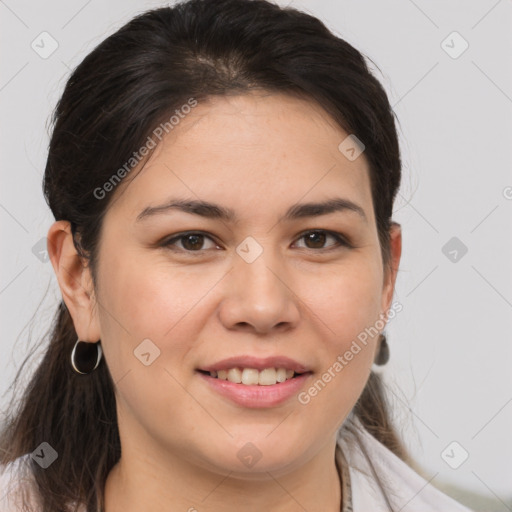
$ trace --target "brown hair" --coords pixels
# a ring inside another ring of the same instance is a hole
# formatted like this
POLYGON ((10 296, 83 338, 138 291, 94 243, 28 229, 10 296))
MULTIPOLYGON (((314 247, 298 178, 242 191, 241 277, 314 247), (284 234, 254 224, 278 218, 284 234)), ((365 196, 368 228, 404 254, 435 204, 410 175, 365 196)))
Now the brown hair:
MULTIPOLYGON (((292 8, 283 8, 264 0, 191 0, 141 13, 96 47, 73 72, 56 107, 43 184, 45 198, 56 220, 70 221, 77 251, 88 260, 94 280, 102 221, 115 193, 99 199, 94 193, 142 146, 153 130, 191 97, 200 102, 214 95, 239 94, 255 89, 297 95, 318 103, 346 131, 365 143, 365 156, 369 163, 373 202, 384 267, 390 266, 390 229, 393 203, 401 180, 401 162, 394 115, 383 87, 369 70, 362 54, 342 39, 331 33, 319 19, 292 8)), ((32 451, 45 440, 58 452, 58 462, 43 470, 32 461, 32 469, 44 511, 63 512, 71 502, 84 503, 89 512, 101 511, 106 477, 121 455, 113 383, 105 360, 87 377, 73 372, 68 358, 78 337, 66 305, 59 303, 46 350, 20 401, 11 403, 10 416, 0 438, 0 463, 4 464, 32 451)), ((380 377, 373 371, 353 411, 370 433, 405 461, 407 455, 392 425, 380 377)), ((17 384, 25 365, 21 367, 13 384, 17 384)))

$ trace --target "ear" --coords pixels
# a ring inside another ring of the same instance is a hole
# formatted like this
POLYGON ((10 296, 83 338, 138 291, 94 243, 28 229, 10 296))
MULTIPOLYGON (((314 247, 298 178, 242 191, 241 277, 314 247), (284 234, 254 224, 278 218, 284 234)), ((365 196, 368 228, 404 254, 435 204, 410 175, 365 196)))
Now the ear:
POLYGON ((101 338, 95 306, 95 298, 91 274, 87 261, 78 254, 73 241, 70 222, 66 221, 57 221, 50 227, 47 237, 47 247, 49 256, 57 278, 63 299, 71 315, 77 335, 81 341, 98 342, 101 338))
POLYGON ((392 221, 390 229, 390 254, 391 252, 390 267, 384 268, 384 281, 382 299, 382 310, 385 314, 391 306, 401 256, 402 246, 401 225, 392 221))

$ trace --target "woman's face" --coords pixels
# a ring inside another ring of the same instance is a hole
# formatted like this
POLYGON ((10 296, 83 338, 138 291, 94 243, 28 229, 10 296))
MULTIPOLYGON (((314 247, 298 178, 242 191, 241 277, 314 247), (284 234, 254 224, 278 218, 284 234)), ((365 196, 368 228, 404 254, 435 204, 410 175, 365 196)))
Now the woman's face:
MULTIPOLYGON (((171 457, 223 473, 286 472, 304 463, 329 444, 364 389, 374 358, 379 335, 369 336, 358 352, 352 343, 367 329, 378 324, 390 306, 396 272, 385 275, 373 211, 368 164, 364 153, 342 152, 338 147, 349 135, 336 126, 317 105, 287 96, 254 94, 232 97, 216 97, 193 108, 164 139, 141 172, 119 186, 104 219, 99 250, 96 297, 99 303, 83 323, 102 340, 103 353, 115 384, 123 454, 132 453, 160 462, 171 457), (350 205, 327 212, 303 205, 329 201, 350 205), (242 378, 250 385, 214 378, 207 372, 231 369, 230 379, 242 378), (287 375, 281 370, 253 371, 259 368, 289 368, 304 375, 270 385, 287 375), (169 202, 205 202, 212 206, 164 208, 169 202), (219 215, 229 210, 233 218, 219 215)), ((400 254, 400 230, 392 234, 393 266, 397 267, 400 254)))

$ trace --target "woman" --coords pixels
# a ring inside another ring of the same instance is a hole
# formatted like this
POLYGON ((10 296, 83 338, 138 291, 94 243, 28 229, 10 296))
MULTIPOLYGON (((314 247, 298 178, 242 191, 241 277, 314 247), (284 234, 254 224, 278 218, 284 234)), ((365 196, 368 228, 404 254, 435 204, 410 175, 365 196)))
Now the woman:
POLYGON ((401 305, 392 301, 401 252, 401 227, 390 218, 400 181, 401 163, 393 114, 383 88, 368 70, 362 55, 312 16, 261 0, 192 1, 143 13, 100 44, 74 71, 56 108, 43 189, 56 221, 48 231, 48 249, 62 295, 48 349, 1 438, 2 510, 65 511, 215 511, 220 510, 325 511, 468 511, 417 475, 391 422, 381 382, 373 368, 386 362, 389 354, 383 328, 401 305))

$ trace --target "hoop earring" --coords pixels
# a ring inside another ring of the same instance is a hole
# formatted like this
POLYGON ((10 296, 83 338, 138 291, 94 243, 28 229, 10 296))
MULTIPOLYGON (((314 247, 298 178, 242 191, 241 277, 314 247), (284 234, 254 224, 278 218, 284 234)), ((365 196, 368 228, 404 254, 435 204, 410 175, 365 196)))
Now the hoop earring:
POLYGON ((93 343, 81 341, 78 338, 71 353, 71 364, 74 371, 82 375, 89 374, 97 368, 102 358, 102 351, 100 341, 93 343))
POLYGON ((374 361, 374 364, 381 366, 385 365, 389 360, 390 354, 389 345, 388 345, 386 336, 383 332, 380 336, 380 340, 379 349, 374 361))

